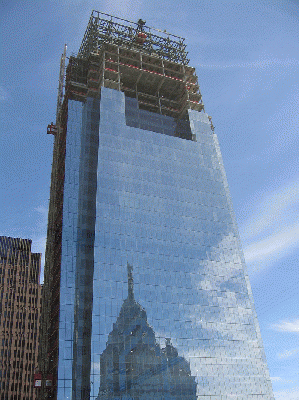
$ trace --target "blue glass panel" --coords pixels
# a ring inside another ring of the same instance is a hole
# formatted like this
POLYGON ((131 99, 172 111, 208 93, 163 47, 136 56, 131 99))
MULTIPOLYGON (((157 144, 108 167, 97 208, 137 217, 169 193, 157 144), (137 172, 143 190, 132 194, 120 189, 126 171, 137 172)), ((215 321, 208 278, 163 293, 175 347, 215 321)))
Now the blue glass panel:
POLYGON ((68 123, 67 128, 64 197, 62 239, 61 285, 60 296, 59 355, 58 378, 58 399, 80 399, 83 394, 90 392, 90 346, 92 299, 93 261, 94 254, 93 249, 95 217, 95 202, 97 178, 95 171, 97 167, 99 118, 99 101, 88 98, 85 104, 69 100, 68 109, 68 123))
POLYGON ((85 105, 69 105, 67 158, 70 150, 77 161, 71 167, 69 160, 65 188, 62 279, 63 285, 60 338, 64 350, 60 352, 59 379, 59 400, 68 398, 79 399, 82 394, 98 400, 119 399, 163 399, 184 400, 249 399, 274 400, 247 274, 243 259, 217 137, 211 130, 209 118, 204 112, 189 111, 189 121, 183 122, 197 141, 185 140, 177 136, 177 123, 170 118, 139 109, 135 99, 125 98, 123 93, 102 87, 100 104, 90 98, 85 105))
POLYGON ((58 399, 71 399, 72 375, 73 357, 72 353, 73 349, 75 286, 75 277, 77 253, 75 244, 78 240, 77 234, 78 216, 78 204, 79 198, 78 194, 81 145, 82 115, 82 103, 74 101, 69 101, 68 108, 68 119, 66 145, 64 194, 63 215, 62 238, 61 274, 60 285, 60 310, 59 333, 59 350, 58 373, 58 399), (67 348, 69 349, 67 357, 63 350, 67 348))
MULTIPOLYGON (((136 99, 126 99, 126 125, 114 131, 101 119, 99 135, 99 150, 97 208, 95 238, 95 265, 93 285, 94 300, 92 341, 91 398, 99 400, 111 398, 181 399, 222 398, 254 399, 256 392, 262 400, 273 398, 248 280, 241 251, 216 135, 212 134, 207 114, 190 111, 189 116, 192 132, 196 137, 196 142, 183 140, 170 133, 161 135, 167 129, 174 129, 170 119, 168 128, 162 117, 137 108, 136 99), (160 118, 157 130, 155 118, 160 118)), ((101 98, 101 115, 109 110, 112 105, 101 98)))

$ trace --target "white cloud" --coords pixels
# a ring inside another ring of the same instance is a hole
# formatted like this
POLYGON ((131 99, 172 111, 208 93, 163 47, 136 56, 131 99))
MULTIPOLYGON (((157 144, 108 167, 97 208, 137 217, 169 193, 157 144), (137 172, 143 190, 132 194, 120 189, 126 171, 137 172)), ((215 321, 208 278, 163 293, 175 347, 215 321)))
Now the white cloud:
POLYGON ((295 74, 299 65, 299 61, 295 59, 285 59, 269 58, 267 57, 253 62, 237 64, 235 67, 239 67, 240 77, 241 79, 239 83, 240 89, 240 93, 235 98, 235 102, 237 103, 251 96, 252 97, 259 93, 259 95, 263 92, 271 90, 279 84, 284 77, 288 75, 289 79, 291 74, 295 74))
POLYGON ((278 382, 282 381, 282 378, 278 377, 271 377, 271 381, 274 382, 278 382))
POLYGON ((271 59, 266 59, 249 62, 243 63, 220 64, 199 64, 198 67, 207 68, 217 68, 221 69, 230 68, 257 68, 261 69, 274 67, 277 66, 283 67, 292 66, 299 66, 299 60, 295 59, 285 59, 269 58, 271 59))
POLYGON ((9 95, 7 91, 1 86, 0 87, 0 102, 4 102, 8 100, 9 100, 9 95))
POLYGON ((282 187, 266 196, 262 199, 258 205, 255 213, 242 228, 242 236, 243 240, 249 240, 256 235, 262 233, 266 228, 271 227, 277 222, 281 224, 281 220, 285 219, 286 213, 292 212, 294 206, 299 205, 299 182, 295 181, 296 182, 291 182, 287 185, 282 187))
POLYGON ((299 389, 297 386, 297 388, 286 390, 274 392, 275 399, 278 400, 299 400, 299 389))
POLYGON ((287 350, 282 353, 278 354, 278 358, 282 359, 291 357, 299 353, 299 348, 291 350, 287 350))
MULTIPOLYGON (((42 253, 42 257, 44 261, 45 250, 46 244, 46 235, 38 237, 37 236, 32 239, 32 252, 38 253, 42 253)), ((43 262, 42 263, 43 265, 43 262)))
POLYGON ((252 214, 240 229, 241 238, 244 244, 244 253, 247 264, 251 264, 249 268, 249 272, 260 270, 268 264, 289 253, 295 248, 299 246, 299 222, 293 222, 299 220, 299 182, 295 181, 280 187, 274 191, 261 197, 261 200, 256 205, 252 214))
POLYGON ((137 4, 137 2, 132 0, 113 0, 115 1, 111 2, 110 1, 106 3, 107 5, 100 11, 104 10, 103 12, 133 21, 137 18, 141 16, 140 11, 142 4, 140 0, 137 4))
POLYGON ((47 230, 48 208, 42 205, 35 208, 34 210, 35 214, 37 212, 39 216, 36 220, 36 224, 34 229, 31 235, 32 243, 32 252, 42 253, 41 266, 41 276, 40 281, 43 282, 44 276, 45 253, 47 236, 46 234, 47 230))
POLYGON ((293 381, 284 379, 280 377, 272 377, 270 378, 272 382, 287 383, 293 383, 293 381))
POLYGON ((286 252, 291 250, 292 247, 298 246, 299 242, 299 223, 292 226, 284 227, 285 230, 278 233, 275 233, 269 237, 255 242, 245 247, 244 252, 245 258, 248 263, 259 261, 264 261, 264 259, 271 259, 275 257, 276 260, 278 256, 285 255, 286 252))
POLYGON ((282 332, 299 333, 299 319, 291 321, 282 321, 276 324, 274 324, 272 325, 272 329, 282 332))
POLYGON ((36 236, 32 237, 32 246, 31 251, 34 253, 40 253, 42 254, 41 261, 41 267, 40 282, 43 283, 44 279, 44 271, 45 257, 46 241, 47 237, 46 236, 34 237, 36 236))
POLYGON ((34 209, 34 210, 38 212, 39 213, 41 218, 39 220, 43 225, 44 228, 44 224, 48 223, 47 222, 48 214, 48 207, 43 206, 39 206, 34 209))

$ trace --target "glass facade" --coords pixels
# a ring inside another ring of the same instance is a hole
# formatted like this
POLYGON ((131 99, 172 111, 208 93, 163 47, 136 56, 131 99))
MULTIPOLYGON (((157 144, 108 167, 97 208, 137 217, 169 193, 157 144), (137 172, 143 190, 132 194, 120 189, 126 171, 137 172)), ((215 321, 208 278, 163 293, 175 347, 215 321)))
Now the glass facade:
POLYGON ((62 242, 59 343, 58 400, 88 398, 96 400, 128 399, 219 400, 274 400, 249 282, 243 257, 217 138, 213 132, 207 114, 189 109, 189 120, 178 125, 172 118, 140 110, 134 99, 126 98, 123 92, 101 87, 101 100, 87 99, 86 104, 69 100, 67 133, 62 242))

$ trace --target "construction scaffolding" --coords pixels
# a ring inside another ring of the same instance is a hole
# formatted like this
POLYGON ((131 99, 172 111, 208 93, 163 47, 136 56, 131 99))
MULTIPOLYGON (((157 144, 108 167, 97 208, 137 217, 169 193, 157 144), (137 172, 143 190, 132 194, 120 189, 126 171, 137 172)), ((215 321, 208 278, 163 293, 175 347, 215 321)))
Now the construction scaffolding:
POLYGON ((101 49, 104 43, 114 44, 118 46, 140 49, 150 55, 154 55, 171 61, 187 65, 190 61, 187 57, 185 39, 154 28, 147 27, 141 19, 136 23, 93 10, 77 56, 85 58, 91 53, 96 52, 101 49))
POLYGON ((180 119, 186 117, 188 108, 200 111, 204 108, 195 69, 189 66, 183 38, 145 26, 145 22, 141 20, 135 23, 95 11, 93 11, 80 48, 78 55, 70 57, 66 73, 65 94, 67 99, 73 99, 84 102, 87 97, 100 97, 101 86, 125 92, 126 96, 137 98, 139 108, 180 119))
POLYGON ((145 54, 137 49, 124 48, 115 44, 104 43, 98 53, 92 52, 86 58, 76 57, 70 58, 66 73, 66 92, 74 99, 84 102, 86 97, 99 97, 102 86, 121 91, 130 97, 137 97, 140 108, 177 118, 181 118, 188 108, 200 111, 204 108, 202 101, 195 69, 189 66, 169 61, 156 56, 145 54))

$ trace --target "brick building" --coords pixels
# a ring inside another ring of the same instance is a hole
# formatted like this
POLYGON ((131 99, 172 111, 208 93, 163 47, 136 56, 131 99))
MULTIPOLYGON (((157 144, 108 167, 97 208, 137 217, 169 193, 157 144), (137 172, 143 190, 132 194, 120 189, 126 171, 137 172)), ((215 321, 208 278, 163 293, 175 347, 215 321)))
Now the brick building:
POLYGON ((31 253, 31 240, 0 236, 0 294, 1 298, 0 307, 0 400, 33 400, 37 398, 34 387, 34 373, 37 367, 40 316, 41 286, 39 282, 41 262, 41 253, 31 253))

